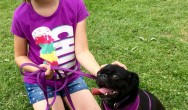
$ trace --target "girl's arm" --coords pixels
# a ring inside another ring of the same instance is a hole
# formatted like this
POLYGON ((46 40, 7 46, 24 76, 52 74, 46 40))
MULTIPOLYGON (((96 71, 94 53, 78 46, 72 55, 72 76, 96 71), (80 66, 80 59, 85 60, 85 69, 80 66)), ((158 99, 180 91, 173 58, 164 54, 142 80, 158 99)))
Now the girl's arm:
POLYGON ((80 64, 92 74, 96 76, 98 71, 99 71, 101 67, 99 65, 90 51, 89 51, 87 38, 86 31, 86 19, 83 20, 77 24, 75 36, 75 51, 76 57, 80 64))
MULTIPOLYGON (((27 40, 24 38, 22 38, 16 35, 14 35, 14 55, 16 64, 20 67, 22 64, 27 63, 33 63, 27 56, 27 40)), ((42 64, 40 65, 39 66, 48 70, 45 72, 46 76, 47 79, 51 79, 53 75, 53 73, 51 71, 50 66, 44 64, 42 64)), ((23 69, 30 72, 33 72, 38 70, 38 68, 31 66, 24 66, 24 68, 23 69)))
MULTIPOLYGON (((16 35, 14 35, 14 55, 16 64, 20 67, 22 64, 27 62, 28 63, 33 63, 27 56, 27 40, 24 38, 22 38, 16 35)), ((25 65, 24 70, 32 72, 36 71, 37 69, 36 67, 26 66, 25 65)))
MULTIPOLYGON (((75 49, 76 57, 80 64, 92 74, 96 76, 98 71, 104 66, 102 66, 100 67, 99 65, 90 51, 89 51, 87 38, 86 31, 86 19, 83 20, 77 24, 75 36, 75 49)), ((128 68, 125 65, 118 61, 114 61, 113 63, 112 61, 112 64, 116 64, 125 68, 126 69, 128 68)))

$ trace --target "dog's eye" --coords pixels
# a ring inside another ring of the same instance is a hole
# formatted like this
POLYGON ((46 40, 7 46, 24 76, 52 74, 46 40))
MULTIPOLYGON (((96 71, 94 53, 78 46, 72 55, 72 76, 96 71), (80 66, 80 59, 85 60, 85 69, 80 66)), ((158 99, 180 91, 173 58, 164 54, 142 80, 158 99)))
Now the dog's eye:
POLYGON ((112 77, 113 79, 117 79, 120 78, 116 75, 113 75, 112 77))

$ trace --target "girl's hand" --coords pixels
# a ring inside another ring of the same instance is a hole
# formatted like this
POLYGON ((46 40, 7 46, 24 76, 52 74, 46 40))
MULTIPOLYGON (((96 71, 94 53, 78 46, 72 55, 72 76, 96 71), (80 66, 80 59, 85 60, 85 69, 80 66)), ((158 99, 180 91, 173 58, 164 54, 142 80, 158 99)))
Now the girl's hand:
MULTIPOLYGON (((113 64, 118 65, 126 69, 127 71, 127 67, 122 63, 118 61, 115 61, 110 64, 113 64)), ((102 67, 100 68, 102 68, 108 64, 104 64, 100 66, 102 67)))
POLYGON ((46 70, 45 75, 47 80, 48 79, 52 79, 53 77, 54 72, 50 70, 52 69, 51 68, 50 65, 44 64, 40 64, 39 67, 47 69, 46 70))
POLYGON ((110 64, 115 64, 120 66, 126 69, 127 71, 127 67, 122 63, 118 61, 115 61, 110 64))

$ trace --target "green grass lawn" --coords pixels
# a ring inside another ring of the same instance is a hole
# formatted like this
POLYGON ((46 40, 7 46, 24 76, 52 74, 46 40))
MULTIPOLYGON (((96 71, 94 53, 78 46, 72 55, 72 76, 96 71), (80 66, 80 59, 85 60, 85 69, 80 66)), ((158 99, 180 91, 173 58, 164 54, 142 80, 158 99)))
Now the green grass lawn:
MULTIPOLYGON (((153 93, 161 100, 167 110, 186 110, 188 106, 188 52, 188 1, 187 0, 84 0, 90 13, 88 20, 87 30, 90 49, 100 64, 110 63, 116 60, 120 61, 127 65, 128 69, 132 71, 137 72, 140 78, 140 87, 153 93)), ((21 0, 0 0, 0 110, 32 110, 31 105, 29 105, 24 86, 23 87, 22 77, 19 73, 19 70, 14 62, 13 53, 13 37, 10 32, 10 29, 13 11, 21 2, 21 0)), ((95 85, 94 81, 86 79, 91 89, 95 85)))

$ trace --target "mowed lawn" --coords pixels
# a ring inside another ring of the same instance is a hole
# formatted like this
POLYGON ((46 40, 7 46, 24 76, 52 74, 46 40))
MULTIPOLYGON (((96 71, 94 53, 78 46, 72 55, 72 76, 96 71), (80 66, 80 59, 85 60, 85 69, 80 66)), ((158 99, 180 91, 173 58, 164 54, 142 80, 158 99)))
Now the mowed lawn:
MULTIPOLYGON (((100 64, 110 63, 116 60, 123 62, 128 68, 131 71, 137 72, 140 78, 140 88, 150 91, 158 97, 164 105, 167 110, 186 110, 188 107, 188 33, 188 0, 84 0, 90 13, 90 17, 88 17, 87 26, 89 45, 90 49, 100 64)), ((12 16, 14 9, 23 1, 19 0, 0 0, 0 110, 33 110, 27 98, 23 84, 22 77, 19 73, 19 68, 14 64, 13 49, 13 37, 10 31, 12 16)), ((91 88, 96 86, 95 81, 86 78, 87 82, 91 88)), ((96 98, 100 103, 100 100, 97 96, 96 98)))

